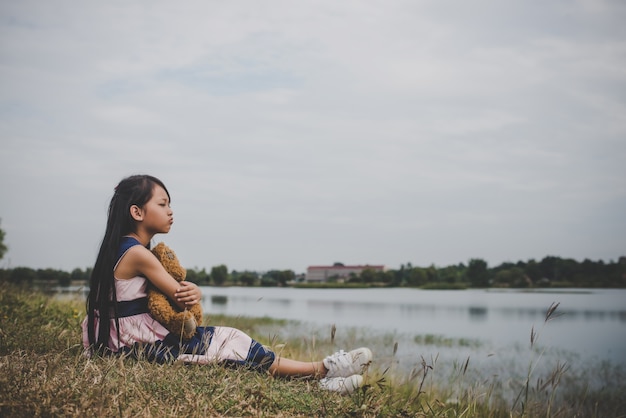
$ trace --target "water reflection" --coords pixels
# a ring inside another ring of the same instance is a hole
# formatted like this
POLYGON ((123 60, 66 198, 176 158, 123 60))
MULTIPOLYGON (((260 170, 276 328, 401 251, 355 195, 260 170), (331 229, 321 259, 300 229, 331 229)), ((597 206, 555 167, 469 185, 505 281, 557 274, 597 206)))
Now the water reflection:
POLYGON ((215 305, 223 305, 227 304, 228 300, 228 297, 223 295, 211 295, 211 303, 215 305))
POLYGON ((292 301, 290 299, 284 298, 272 298, 274 299, 270 299, 269 302, 270 303, 278 305, 285 307, 287 307, 292 304, 292 301))
POLYGON ((335 312, 351 311, 356 312, 364 312, 371 314, 384 311, 389 308, 389 304, 366 302, 337 301, 307 300, 306 303, 307 308, 314 312, 321 312, 330 309, 335 312))
POLYGON ((485 321, 487 320, 487 316, 488 310, 486 307, 482 307, 470 306, 468 310, 469 312, 469 316, 472 321, 485 321))

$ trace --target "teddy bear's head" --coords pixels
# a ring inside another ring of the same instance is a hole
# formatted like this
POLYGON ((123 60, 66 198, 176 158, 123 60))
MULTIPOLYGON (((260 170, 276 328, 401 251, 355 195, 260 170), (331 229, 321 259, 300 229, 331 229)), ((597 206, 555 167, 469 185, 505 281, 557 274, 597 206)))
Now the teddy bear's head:
POLYGON ((181 265, 174 251, 161 242, 155 246, 152 250, 153 253, 172 277, 179 282, 185 280, 186 275, 186 271, 181 265))

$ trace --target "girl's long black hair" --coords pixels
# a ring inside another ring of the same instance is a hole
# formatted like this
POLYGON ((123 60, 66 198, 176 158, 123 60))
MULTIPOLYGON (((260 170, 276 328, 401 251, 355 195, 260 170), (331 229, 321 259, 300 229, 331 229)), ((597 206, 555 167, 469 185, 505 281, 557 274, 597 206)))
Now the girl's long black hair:
POLYGON ((114 269, 121 241, 124 236, 136 231, 136 224, 130 213, 131 206, 136 205, 141 208, 151 199, 155 185, 163 187, 169 197, 169 193, 163 183, 155 177, 147 175, 133 175, 122 180, 117 186, 108 208, 108 214, 105 234, 90 278, 90 288, 86 306, 88 319, 87 325, 89 342, 93 350, 104 353, 108 348, 111 325, 110 319, 114 319, 119 338, 119 326, 116 303, 117 299, 114 276, 114 269), (98 332, 96 337, 96 318, 98 318, 98 332))

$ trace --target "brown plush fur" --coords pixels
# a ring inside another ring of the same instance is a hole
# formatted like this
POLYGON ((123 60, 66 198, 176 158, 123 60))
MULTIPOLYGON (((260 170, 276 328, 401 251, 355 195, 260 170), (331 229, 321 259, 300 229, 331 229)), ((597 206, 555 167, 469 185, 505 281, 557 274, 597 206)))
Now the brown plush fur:
MULTIPOLYGON (((187 340, 195 334, 197 326, 201 325, 202 321, 202 310, 200 304, 196 304, 182 311, 154 286, 150 286, 148 293, 148 307, 150 312, 153 317, 167 328, 170 332, 187 340)), ((186 271, 181 265, 173 250, 172 250, 162 242, 152 249, 153 253, 165 268, 170 275, 179 282, 185 280, 186 275, 186 271)))

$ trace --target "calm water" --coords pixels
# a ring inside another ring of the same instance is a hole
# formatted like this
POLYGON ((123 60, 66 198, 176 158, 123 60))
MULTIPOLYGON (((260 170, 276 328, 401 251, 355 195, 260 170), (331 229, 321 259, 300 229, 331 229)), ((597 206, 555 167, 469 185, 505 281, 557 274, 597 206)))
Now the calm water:
MULTIPOLYGON (((558 353, 569 353, 575 359, 606 361, 626 365, 626 290, 598 289, 555 290, 535 292, 484 290, 440 291, 395 288, 389 289, 303 289, 285 288, 203 287, 205 313, 217 313, 238 316, 263 316, 301 321, 328 328, 333 324, 340 330, 352 327, 364 327, 370 333, 391 334, 403 342, 398 353, 410 358, 416 358, 415 352, 442 351, 442 347, 419 348, 414 346, 414 336, 429 334, 454 339, 481 340, 481 352, 472 355, 487 358, 501 353, 501 357, 529 347, 531 328, 539 332, 537 344, 558 353), (546 311, 553 302, 561 303, 556 312, 562 314, 544 325, 546 311)), ((457 350, 454 355, 470 355, 469 351, 457 350)), ((293 329, 307 330, 307 327, 297 327, 293 329)))

